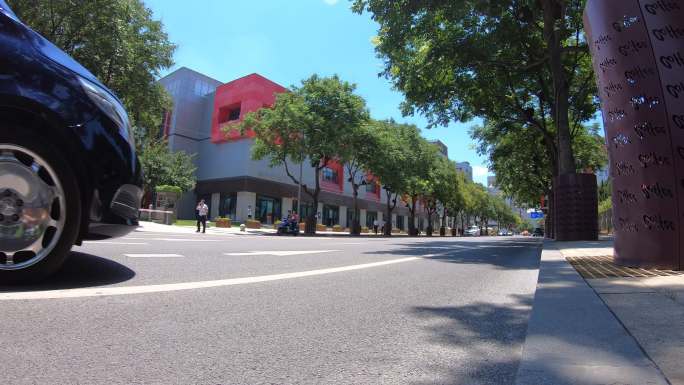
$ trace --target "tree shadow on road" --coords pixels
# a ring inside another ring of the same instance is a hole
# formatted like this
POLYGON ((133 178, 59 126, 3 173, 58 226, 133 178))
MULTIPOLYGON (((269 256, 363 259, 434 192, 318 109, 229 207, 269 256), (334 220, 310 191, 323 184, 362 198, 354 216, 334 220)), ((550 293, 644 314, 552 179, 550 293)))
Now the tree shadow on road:
POLYGON ((411 243, 403 243, 397 244, 398 248, 389 250, 371 251, 364 254, 375 254, 409 256, 414 256, 444 262, 462 264, 484 264, 491 265, 504 270, 535 270, 539 268, 539 264, 541 251, 539 243, 527 241, 504 241, 498 240, 473 242, 461 241, 442 241, 436 240, 431 242, 411 243))
POLYGON ((127 281, 131 279, 135 276, 135 272, 126 266, 109 259, 89 254, 78 252, 71 252, 69 256, 62 267, 58 272, 37 284, 22 285, 14 286, 4 286, 0 285, 0 292, 7 292, 30 291, 64 289, 81 288, 114 284, 127 281))
POLYGON ((531 295, 511 295, 509 302, 497 304, 480 302, 461 306, 431 307, 414 307, 413 312, 429 326, 425 326, 433 336, 430 342, 437 345, 444 345, 449 349, 466 351, 469 357, 467 366, 456 360, 435 367, 450 384, 510 384, 514 383, 525 338, 533 300, 531 295))

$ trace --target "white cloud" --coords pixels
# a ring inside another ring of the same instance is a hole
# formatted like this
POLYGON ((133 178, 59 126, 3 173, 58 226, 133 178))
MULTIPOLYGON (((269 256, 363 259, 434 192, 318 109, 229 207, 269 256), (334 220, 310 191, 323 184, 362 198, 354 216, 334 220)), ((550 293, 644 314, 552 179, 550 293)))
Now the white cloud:
POLYGON ((324 0, 325 3, 332 6, 336 4, 339 0, 324 0))
POLYGON ((487 167, 483 166, 473 166, 473 175, 474 177, 478 177, 487 176, 489 173, 489 171, 487 167))

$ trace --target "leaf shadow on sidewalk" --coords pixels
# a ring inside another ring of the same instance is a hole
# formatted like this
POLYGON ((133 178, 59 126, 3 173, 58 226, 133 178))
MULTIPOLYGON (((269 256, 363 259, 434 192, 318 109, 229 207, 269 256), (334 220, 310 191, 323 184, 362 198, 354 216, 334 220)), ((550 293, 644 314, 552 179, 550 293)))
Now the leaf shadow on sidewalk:
POLYGON ((78 252, 71 252, 61 269, 53 275, 49 277, 37 284, 32 284, 13 286, 4 286, 0 285, 0 292, 14 292, 82 288, 115 284, 127 281, 133 278, 136 274, 133 270, 113 260, 89 254, 78 252))

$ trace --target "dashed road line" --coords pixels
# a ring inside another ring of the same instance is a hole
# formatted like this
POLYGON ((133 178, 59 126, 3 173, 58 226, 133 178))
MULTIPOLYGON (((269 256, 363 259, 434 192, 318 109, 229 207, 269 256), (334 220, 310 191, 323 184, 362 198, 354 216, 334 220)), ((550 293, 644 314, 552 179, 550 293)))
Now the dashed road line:
POLYGON ((317 254, 333 252, 342 251, 340 250, 304 250, 296 251, 260 251, 242 252, 224 253, 224 255, 231 256, 289 256, 296 255, 313 254, 317 254))
POLYGON ((185 238, 167 238, 135 237, 126 237, 125 240, 153 240, 157 241, 176 242, 219 242, 224 241, 219 239, 207 239, 185 238))
POLYGON ((148 245, 148 243, 146 242, 125 242, 105 241, 83 241, 84 244, 88 244, 88 245, 92 244, 95 245, 99 244, 118 245, 148 245))
POLYGON ((182 258, 185 256, 178 254, 123 254, 127 257, 132 258, 182 258))

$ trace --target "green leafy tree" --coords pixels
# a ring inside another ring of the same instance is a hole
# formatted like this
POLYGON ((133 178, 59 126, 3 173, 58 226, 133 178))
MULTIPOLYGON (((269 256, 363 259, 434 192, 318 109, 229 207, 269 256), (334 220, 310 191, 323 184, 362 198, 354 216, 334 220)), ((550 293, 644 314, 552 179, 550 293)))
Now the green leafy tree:
POLYGON ((164 140, 148 140, 142 145, 143 149, 139 157, 143 173, 144 188, 147 193, 152 195, 152 201, 155 202, 154 196, 158 186, 174 186, 184 192, 188 191, 194 188, 195 184, 195 172, 196 168, 193 163, 193 159, 194 155, 190 155, 182 151, 172 152, 169 150, 168 143, 164 140))
MULTIPOLYGON (((321 190, 320 181, 321 171, 332 161, 338 160, 345 155, 345 145, 358 127, 366 123, 369 118, 364 99, 354 93, 355 85, 341 80, 337 76, 323 77, 313 75, 303 81, 300 87, 291 86, 291 92, 278 94, 272 108, 263 108, 248 114, 240 125, 240 130, 253 129, 256 135, 252 156, 256 159, 268 158, 272 167, 283 166, 288 177, 296 184, 302 183, 302 190, 313 199, 314 207, 317 207, 321 190), (290 170, 290 162, 298 163, 307 162, 314 171, 314 185, 310 186, 297 178, 290 170)), ((309 234, 315 233, 316 218, 313 211, 306 220, 305 232, 309 234)), ((230 130, 232 125, 223 129, 230 130)))
MULTIPOLYGON (((412 144, 419 140, 419 130, 413 125, 399 124, 392 120, 373 122, 373 131, 375 147, 373 151, 373 156, 369 158, 368 167, 375 177, 379 178, 386 195, 386 202, 385 217, 391 221, 393 211, 407 188, 406 181, 410 172, 415 170, 413 154, 409 150, 412 144)), ((384 231, 385 236, 391 236, 391 226, 385 226, 384 231)))
POLYGON ((169 108, 171 100, 157 80, 161 71, 171 66, 175 45, 170 42, 161 22, 153 19, 152 12, 139 0, 9 0, 10 5, 21 20, 82 64, 118 95, 125 105, 134 127, 145 133, 160 127, 163 111, 169 108))
POLYGON ((369 164, 373 161, 377 153, 382 151, 381 147, 382 145, 375 136, 373 123, 369 121, 367 124, 361 124, 349 127, 346 141, 342 145, 339 150, 338 160, 344 163, 344 167, 348 176, 347 181, 351 183, 353 199, 350 229, 350 234, 355 235, 360 235, 361 231, 358 202, 359 189, 368 183, 372 182, 368 177, 369 164))
MULTIPOLYGON (((498 123, 490 121, 483 125, 471 129, 471 137, 477 141, 477 150, 479 154, 488 156, 489 166, 497 175, 497 183, 500 189, 508 196, 513 197, 516 202, 533 207, 537 206, 541 196, 552 194, 553 163, 550 154, 543 144, 543 135, 531 127, 512 123, 498 123)), ((575 160, 577 170, 596 170, 605 167, 607 160, 607 152, 604 145, 604 140, 598 132, 598 125, 580 127, 573 135, 573 147, 577 149, 575 160)))
POLYGON ((417 212, 417 204, 421 201, 425 207, 424 198, 433 191, 430 178, 430 171, 434 168, 439 157, 437 149, 420 136, 418 129, 413 126, 411 130, 406 130, 406 137, 402 144, 405 155, 408 161, 407 166, 404 170, 404 201, 409 211, 409 234, 414 236, 418 234, 415 224, 415 220, 417 212))
POLYGON ((584 2, 556 0, 491 1, 427 2, 416 0, 356 0, 352 9, 358 12, 369 11, 381 27, 376 41, 378 54, 386 60, 385 74, 407 96, 404 112, 412 113, 416 110, 426 114, 434 124, 445 124, 452 120, 465 120, 477 116, 487 119, 519 121, 536 127, 549 136, 550 142, 561 153, 557 159, 562 160, 561 173, 575 173, 570 137, 577 124, 590 119, 597 106, 592 98, 595 92, 587 46, 583 39, 581 18, 584 2), (557 144, 546 124, 547 117, 557 126, 557 144))
MULTIPOLYGON (((355 0, 353 10, 360 13, 367 10, 380 25, 375 50, 385 63, 383 74, 407 97, 402 106, 405 114, 421 113, 427 116, 432 125, 445 125, 452 121, 465 121, 477 117, 507 129, 495 132, 500 135, 523 128, 536 131, 535 135, 527 137, 527 142, 545 148, 545 153, 539 161, 550 169, 550 177, 577 172, 575 138, 583 129, 583 123, 591 119, 597 108, 596 91, 588 48, 584 39, 582 23, 583 0, 455 1, 385 0, 355 0)), ((544 179, 527 182, 548 185, 544 179)), ((527 168, 532 167, 518 162, 515 167, 527 168)), ((546 179, 549 173, 542 171, 546 179)))

